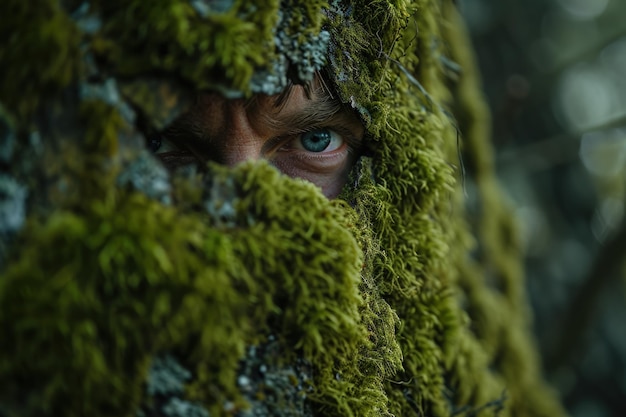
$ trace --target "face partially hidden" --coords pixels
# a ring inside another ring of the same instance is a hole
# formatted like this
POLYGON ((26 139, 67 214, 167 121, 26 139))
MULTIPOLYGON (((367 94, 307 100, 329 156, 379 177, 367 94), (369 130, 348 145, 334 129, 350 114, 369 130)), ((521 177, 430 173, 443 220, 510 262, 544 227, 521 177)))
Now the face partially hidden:
POLYGON ((345 106, 315 81, 308 95, 304 86, 295 85, 282 95, 270 96, 258 95, 248 100, 238 99, 230 100, 217 93, 201 93, 192 109, 164 132, 164 145, 156 152, 169 168, 194 162, 204 163, 212 161, 231 166, 249 159, 265 159, 285 174, 291 177, 304 179, 320 187, 327 198, 331 199, 337 196, 346 182, 348 175, 358 156, 365 130, 355 111, 345 106))

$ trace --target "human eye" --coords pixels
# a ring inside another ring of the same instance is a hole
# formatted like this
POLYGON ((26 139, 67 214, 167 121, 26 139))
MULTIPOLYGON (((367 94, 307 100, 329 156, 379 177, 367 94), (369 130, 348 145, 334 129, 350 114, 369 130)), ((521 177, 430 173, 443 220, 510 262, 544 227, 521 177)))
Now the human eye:
POLYGON ((308 152, 317 153, 331 152, 340 149, 344 145, 345 141, 342 135, 334 130, 329 128, 318 128, 304 132, 298 135, 288 144, 290 148, 308 152))
POLYGON ((184 166, 197 164, 202 161, 193 151, 185 146, 181 134, 171 135, 171 132, 167 131, 154 135, 148 138, 147 145, 152 152, 164 165, 167 169, 172 171, 184 166))
POLYGON ((180 147, 174 144, 172 140, 168 136, 160 134, 161 135, 154 135, 148 138, 147 144, 149 149, 156 155, 168 153, 174 151, 180 151, 180 147))

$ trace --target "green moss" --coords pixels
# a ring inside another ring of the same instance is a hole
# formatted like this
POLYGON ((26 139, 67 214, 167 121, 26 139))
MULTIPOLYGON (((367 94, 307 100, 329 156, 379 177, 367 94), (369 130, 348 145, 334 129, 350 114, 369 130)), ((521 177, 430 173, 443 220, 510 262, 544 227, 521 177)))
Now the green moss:
POLYGON ((501 192, 495 179, 492 151, 486 139, 490 137, 490 115, 480 91, 479 79, 471 50, 463 33, 463 22, 457 12, 449 7, 448 12, 456 30, 448 32, 450 48, 454 60, 463 66, 465 72, 453 89, 460 123, 466 133, 465 155, 476 181, 480 204, 480 210, 473 222, 473 232, 478 239, 480 258, 476 261, 465 260, 462 266, 462 278, 459 283, 470 306, 468 310, 475 332, 467 336, 468 344, 479 344, 470 351, 464 353, 470 357, 455 361, 455 365, 459 386, 463 396, 474 395, 488 401, 485 386, 477 385, 473 387, 464 384, 461 379, 477 372, 478 364, 485 362, 497 372, 485 376, 484 380, 498 378, 507 389, 507 413, 513 416, 547 416, 564 414, 561 407, 554 399, 552 390, 542 381, 536 349, 532 342, 523 281, 524 277, 519 258, 520 250, 516 234, 516 228, 508 207, 502 203, 501 192))
POLYGON ((167 79, 149 78, 147 79, 135 79, 120 83, 119 89, 121 94, 143 118, 143 122, 148 126, 146 128, 150 133, 162 131, 167 127, 181 114, 188 109, 193 99, 193 93, 189 91, 181 84, 167 79))
POLYGON ((210 13, 205 17, 201 16, 187 0, 159 0, 148 4, 142 1, 124 2, 109 1, 97 3, 97 9, 106 23, 98 43, 107 47, 96 47, 102 57, 108 60, 117 73, 128 75, 153 72, 174 73, 189 81, 199 89, 221 84, 243 92, 249 91, 249 82, 256 68, 267 66, 274 50, 272 32, 277 20, 278 1, 266 1, 251 8, 244 2, 238 2, 236 6, 223 13, 210 13))
MULTIPOLYGON (((12 397, 0 397, 1 403, 23 407, 26 414, 43 410, 65 415, 124 415, 138 406, 149 362, 157 352, 182 351, 186 360, 196 378, 187 387, 187 397, 208 407, 213 415, 222 415, 224 401, 245 405, 235 385, 238 362, 243 356, 245 345, 264 339, 270 323, 284 345, 295 347, 315 368, 313 399, 331 414, 343 414, 360 408, 362 415, 374 415, 371 410, 384 408, 385 400, 381 370, 393 370, 386 355, 370 358, 366 370, 350 359, 373 349, 360 316, 368 309, 359 291, 362 257, 353 235, 346 229, 350 211, 344 204, 329 202, 310 184, 285 178, 266 166, 247 165, 234 173, 240 196, 234 203, 237 209, 236 227, 217 230, 196 214, 185 214, 136 194, 120 193, 107 204, 82 202, 83 213, 59 212, 42 222, 32 219, 24 233, 21 257, 4 273, 0 286, 3 308, 0 318, 4 340, 13 340, 12 348, 4 349, 0 358, 1 384, 19 392, 27 387, 31 396, 18 405, 12 397), (82 381, 70 387, 62 381, 82 381), (22 381, 18 375, 30 376, 22 381), (54 375, 53 381, 43 376, 54 375)), ((395 318, 387 308, 387 317, 378 315, 380 309, 367 313, 381 324, 375 326, 393 332, 395 318)), ((217 169, 217 178, 229 171, 217 169)), ((284 358, 293 361, 296 350, 284 358)))
POLYGON ((4 40, 0 46, 0 61, 4 63, 0 71, 0 101, 17 117, 23 121, 27 119, 42 101, 58 93, 78 77, 80 65, 79 50, 80 35, 74 23, 61 9, 56 0, 37 0, 30 2, 15 0, 7 0, 0 3, 0 38, 4 40))
MULTIPOLYGON (((0 340, 11 341, 0 348, 0 403, 7 415, 125 416, 159 403, 145 390, 155 358, 176 357, 189 375, 179 378, 171 414, 196 405, 216 416, 232 415, 249 407, 250 396, 237 381, 245 372, 250 346, 267 346, 273 334, 282 355, 267 360, 278 370, 302 361, 311 366, 311 391, 305 393, 308 406, 318 415, 355 416, 487 415, 503 404, 502 416, 562 415, 561 409, 541 383, 535 353, 529 341, 519 256, 511 220, 497 190, 484 126, 489 119, 479 98, 462 26, 449 0, 310 2, 284 1, 281 22, 278 1, 254 2, 238 1, 218 10, 206 10, 182 0, 134 1, 95 1, 92 13, 103 21, 102 29, 90 34, 84 54, 94 53, 95 78, 126 77, 125 86, 144 86, 126 91, 127 98, 156 124, 170 120, 147 103, 146 84, 133 84, 134 77, 174 77, 195 89, 212 87, 238 95, 251 93, 261 70, 278 77, 291 63, 300 73, 293 80, 309 77, 325 61, 322 52, 328 46, 328 73, 342 100, 360 111, 367 125, 366 143, 371 155, 360 160, 341 199, 328 202, 312 184, 284 177, 266 164, 246 164, 230 169, 211 165, 204 177, 190 171, 173 177, 171 196, 166 175, 157 174, 158 193, 138 179, 150 179, 154 160, 142 153, 126 154, 119 138, 132 134, 138 121, 125 112, 123 100, 114 102, 101 95, 72 95, 79 112, 74 121, 82 139, 64 144, 53 165, 71 179, 69 191, 57 195, 56 210, 43 217, 32 214, 17 243, 19 252, 0 278, 0 340), (458 114, 468 163, 475 167, 482 211, 476 222, 466 216, 460 182, 456 125, 447 114, 453 109, 458 114), (467 69, 457 85, 447 78, 440 63, 448 55, 467 69), (468 252, 477 244, 486 249, 481 259, 470 259, 468 252), (487 282, 487 273, 496 278, 498 287, 487 282), (168 204, 151 200, 136 188, 168 204), (276 44, 296 41, 292 48, 276 44)), ((44 98, 77 81, 75 49, 80 37, 65 14, 51 3, 42 2, 34 21, 56 34, 49 39, 14 27, 15 34, 1 57, 19 56, 19 44, 43 53, 45 64, 9 70, 18 78, 28 73, 44 98)), ((35 108, 40 98, 32 89, 19 99, 14 86, 3 80, 1 99, 11 112, 21 116, 35 108)), ((6 1, 23 19, 27 19, 26 7, 6 1)))
MULTIPOLYGON (((17 375, 28 374, 29 392, 39 396, 21 415, 29 414, 28 410, 47 410, 55 415, 128 415, 138 403, 148 363, 154 353, 166 348, 174 341, 182 342, 206 323, 206 317, 220 317, 205 310, 221 306, 209 301, 228 279, 226 266, 219 272, 198 274, 201 265, 220 264, 227 258, 227 248, 219 236, 206 230, 197 230, 197 219, 179 214, 139 195, 120 196, 118 204, 106 206, 95 205, 83 217, 61 211, 43 223, 33 221, 25 233, 27 242, 20 258, 3 277, 1 291, 4 307, 0 320, 3 324, 3 340, 14 341, 3 353, 1 362, 3 386, 19 384, 17 375), (81 381, 74 386, 63 381, 81 381), (39 358, 36 362, 31 361, 32 354, 39 358), (26 296, 29 302, 19 301, 26 296)), ((224 351, 203 344, 206 353, 227 363, 234 369, 244 343, 214 328, 206 328, 199 335, 223 342, 224 351)), ((11 404, 13 397, 3 397, 1 402, 11 404)), ((235 321, 236 327, 243 331, 248 327, 235 321)), ((233 299, 234 304, 242 303, 242 299, 233 299)))
MULTIPOLYGON (((339 201, 330 203, 310 184, 300 180, 291 186, 283 186, 285 179, 274 170, 264 168, 251 175, 245 170, 235 172, 235 182, 243 185, 239 190, 240 199, 233 201, 238 215, 235 223, 249 226, 233 233, 238 240, 235 249, 245 268, 254 276, 264 276, 264 287, 258 294, 267 297, 278 292, 278 307, 282 313, 275 318, 273 328, 288 340, 287 346, 292 346, 302 352, 304 358, 313 365, 315 390, 310 396, 329 415, 342 415, 359 410, 358 415, 378 415, 376 410, 384 410, 386 397, 382 387, 383 370, 395 369, 401 352, 390 350, 387 355, 378 355, 375 348, 388 344, 394 330, 395 316, 389 312, 383 317, 377 315, 385 309, 379 307, 375 313, 370 309, 381 302, 376 292, 366 292, 369 303, 365 303, 360 292, 362 262, 361 253, 348 226, 355 221, 350 209, 339 201), (385 340, 372 347, 367 330, 377 329, 378 338, 385 340), (376 315, 381 324, 365 327, 361 315, 367 315, 369 322, 376 315), (350 359, 359 355, 369 358, 367 367, 350 359)), ((231 175, 228 170, 215 168, 224 175, 231 175)))
POLYGON ((98 100, 86 100, 81 103, 80 115, 83 122, 86 127, 83 144, 86 152, 92 153, 104 159, 112 156, 117 152, 119 144, 118 137, 120 131, 125 125, 121 115, 118 110, 108 104, 98 100))
POLYGON ((395 374, 386 387, 390 400, 390 411, 396 415, 429 415, 446 416, 464 409, 488 415, 493 409, 484 405, 492 402, 502 407, 501 416, 560 415, 562 411, 548 390, 541 394, 525 383, 540 380, 534 350, 524 340, 529 341, 525 305, 521 303, 519 254, 508 233, 492 233, 498 231, 511 231, 511 219, 501 202, 490 164, 480 162, 484 158, 489 161, 488 132, 481 130, 488 121, 475 84, 465 78, 460 85, 472 98, 459 100, 464 110, 478 118, 468 132, 471 138, 470 146, 479 148, 467 157, 484 167, 484 220, 491 232, 479 232, 479 239, 488 241, 490 260, 483 265, 474 263, 467 256, 473 242, 467 231, 460 184, 454 182, 459 176, 456 126, 444 113, 445 105, 454 99, 440 64, 447 42, 453 45, 453 59, 460 61, 464 68, 471 68, 472 62, 458 53, 471 50, 460 38, 464 36, 462 26, 449 2, 422 1, 411 5, 376 2, 353 10, 368 11, 357 19, 346 13, 335 15, 338 23, 333 34, 349 44, 343 46, 362 60, 346 57, 333 60, 338 88, 345 101, 362 104, 372 117, 369 127, 373 156, 370 167, 359 174, 359 178, 375 178, 375 182, 361 181, 353 197, 360 214, 375 232, 376 246, 382 248, 373 265, 373 275, 384 298, 402 322, 396 336, 403 355, 403 371, 395 374), (493 267, 506 279, 502 292, 487 285, 486 276, 493 267), (521 392, 526 392, 533 405, 524 402, 521 392), (353 40, 358 32, 364 43, 353 40), (504 390, 511 394, 502 400, 504 390), (472 320, 469 328, 467 312, 472 320), (382 23, 388 31, 379 29, 382 23))

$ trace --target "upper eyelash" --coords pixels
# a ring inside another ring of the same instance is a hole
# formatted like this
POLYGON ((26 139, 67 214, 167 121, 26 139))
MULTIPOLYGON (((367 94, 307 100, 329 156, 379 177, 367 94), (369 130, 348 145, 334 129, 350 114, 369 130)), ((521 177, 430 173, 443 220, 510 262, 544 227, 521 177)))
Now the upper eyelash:
POLYGON ((328 129, 337 132, 348 145, 348 152, 359 148, 360 142, 350 130, 340 126, 331 126, 323 125, 321 126, 312 126, 308 128, 286 133, 286 134, 273 138, 267 141, 265 145, 272 144, 267 147, 267 151, 274 149, 279 149, 296 138, 299 135, 319 129, 328 129))
POLYGON ((351 130, 342 126, 326 125, 321 125, 319 126, 311 126, 301 130, 295 131, 294 133, 286 135, 286 137, 290 137, 314 131, 320 129, 326 129, 334 131, 340 134, 343 139, 352 147, 359 144, 360 141, 356 137, 351 130))

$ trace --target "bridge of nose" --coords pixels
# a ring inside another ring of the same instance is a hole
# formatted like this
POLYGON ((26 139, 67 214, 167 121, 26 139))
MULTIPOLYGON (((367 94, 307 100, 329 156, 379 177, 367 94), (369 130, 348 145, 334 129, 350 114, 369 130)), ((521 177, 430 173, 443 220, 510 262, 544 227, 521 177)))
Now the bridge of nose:
POLYGON ((253 124, 248 114, 245 104, 242 100, 237 100, 226 103, 225 110, 227 123, 222 130, 218 139, 221 144, 221 160, 220 162, 228 166, 233 166, 243 161, 260 159, 264 157, 263 152, 263 146, 268 138, 266 133, 253 124))

